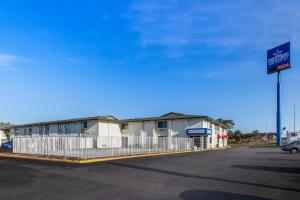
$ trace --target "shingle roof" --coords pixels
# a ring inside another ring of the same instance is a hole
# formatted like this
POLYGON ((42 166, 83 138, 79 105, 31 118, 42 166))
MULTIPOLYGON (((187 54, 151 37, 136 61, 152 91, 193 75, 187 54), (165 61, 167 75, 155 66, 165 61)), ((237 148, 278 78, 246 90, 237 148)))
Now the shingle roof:
MULTIPOLYGON (((15 125, 10 125, 10 127, 15 127, 32 126, 49 124, 60 123, 73 122, 77 122, 89 120, 99 120, 104 121, 119 122, 124 123, 129 122, 150 121, 166 120, 179 119, 183 119, 200 118, 205 119, 218 125, 226 128, 227 127, 223 124, 222 124, 214 119, 204 115, 191 115, 180 113, 173 112, 169 112, 169 113, 162 115, 158 117, 137 118, 119 120, 115 117, 111 115, 96 116, 92 117, 79 118, 60 120, 49 121, 43 122, 37 122, 25 124, 15 125)), ((0 128, 1 130, 1 125, 0 128)))
POLYGON ((124 123, 129 122, 149 121, 166 120, 179 119, 183 119, 200 118, 205 119, 209 121, 219 125, 220 126, 227 128, 224 124, 222 124, 214 119, 209 117, 205 115, 192 115, 180 113, 173 112, 169 112, 169 113, 162 115, 158 117, 154 117, 140 118, 136 118, 120 120, 119 121, 124 123))
POLYGON ((14 125, 12 127, 32 126, 37 125, 42 125, 49 124, 60 123, 73 122, 77 122, 91 120, 98 120, 105 121, 118 122, 118 119, 115 117, 111 115, 105 115, 101 116, 88 117, 80 118, 69 119, 61 120, 56 120, 52 121, 38 122, 30 123, 26 124, 14 125))
POLYGON ((8 129, 9 127, 13 126, 13 125, 9 123, 5 123, 1 122, 0 125, 0 130, 8 129))

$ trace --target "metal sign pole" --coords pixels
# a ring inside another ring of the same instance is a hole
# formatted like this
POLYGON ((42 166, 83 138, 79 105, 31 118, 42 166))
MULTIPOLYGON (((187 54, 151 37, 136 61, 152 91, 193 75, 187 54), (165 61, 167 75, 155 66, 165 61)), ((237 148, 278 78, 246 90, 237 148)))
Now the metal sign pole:
POLYGON ((281 146, 281 121, 280 104, 280 71, 278 71, 277 76, 278 80, 277 85, 277 145, 280 146, 281 146))
POLYGON ((296 105, 294 102, 294 133, 296 133, 296 105))
POLYGON ((276 121, 277 142, 277 146, 281 146, 282 143, 281 138, 281 123, 280 102, 280 97, 281 99, 280 92, 281 88, 280 87, 280 71, 285 70, 291 68, 290 61, 290 42, 285 43, 271 49, 267 50, 267 73, 270 74, 276 72, 277 72, 277 80, 278 78, 277 87, 277 105, 276 121))

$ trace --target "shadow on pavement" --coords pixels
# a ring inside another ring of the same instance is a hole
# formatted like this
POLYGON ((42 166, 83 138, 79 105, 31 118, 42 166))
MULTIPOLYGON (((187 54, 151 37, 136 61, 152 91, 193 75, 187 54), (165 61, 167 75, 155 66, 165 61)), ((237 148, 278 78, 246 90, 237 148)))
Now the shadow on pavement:
POLYGON ((290 152, 286 151, 266 151, 264 152, 256 152, 256 154, 261 154, 265 155, 272 154, 290 154, 290 152))
POLYGON ((30 169, 26 167, 15 165, 14 166, 7 164, 1 163, 0 178, 0 187, 1 189, 8 188, 17 187, 21 187, 34 182, 35 177, 36 178, 38 171, 34 170, 35 169, 30 169))
POLYGON ((188 190, 181 193, 179 194, 180 198, 187 200, 197 200, 201 199, 218 200, 270 200, 270 199, 258 197, 250 195, 237 194, 233 193, 225 192, 214 191, 200 190, 188 190))
POLYGON ((274 158, 266 159, 270 161, 283 162, 289 162, 296 163, 300 163, 300 159, 296 159, 293 157, 289 157, 291 158, 274 158))
POLYGON ((45 166, 51 168, 49 167, 67 168, 71 168, 69 169, 76 168, 85 167, 85 165, 79 164, 73 163, 75 164, 69 163, 63 163, 50 161, 42 160, 34 160, 28 159, 10 158, 0 158, 0 162, 2 160, 9 162, 11 164, 17 165, 28 164, 35 164, 41 166, 45 166))
POLYGON ((232 165, 232 167, 237 168, 252 170, 258 170, 267 171, 283 173, 287 173, 300 174, 300 168, 295 168, 297 167, 292 168, 288 167, 280 167, 264 166, 259 166, 243 165, 232 165))
POLYGON ((269 185, 258 183, 251 183, 243 181, 233 180, 226 179, 222 178, 213 177, 201 176, 197 175, 187 174, 180 172, 169 171, 161 169, 156 169, 148 167, 134 165, 117 162, 108 162, 109 164, 114 165, 131 168, 136 169, 153 172, 158 173, 166 174, 170 175, 183 177, 186 178, 190 178, 208 180, 217 181, 230 183, 246 185, 260 187, 273 189, 290 191, 299 192, 300 192, 300 190, 288 187, 282 187, 269 185))

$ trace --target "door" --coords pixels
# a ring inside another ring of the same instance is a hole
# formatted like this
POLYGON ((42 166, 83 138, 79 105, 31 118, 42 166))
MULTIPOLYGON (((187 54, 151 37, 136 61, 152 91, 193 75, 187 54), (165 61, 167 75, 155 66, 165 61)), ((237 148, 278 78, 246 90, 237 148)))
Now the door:
POLYGON ((165 149, 167 146, 167 138, 164 136, 158 136, 158 147, 161 148, 165 149))
POLYGON ((201 146, 201 137, 199 136, 192 136, 192 137, 194 140, 194 146, 196 146, 198 148, 202 147, 201 146))

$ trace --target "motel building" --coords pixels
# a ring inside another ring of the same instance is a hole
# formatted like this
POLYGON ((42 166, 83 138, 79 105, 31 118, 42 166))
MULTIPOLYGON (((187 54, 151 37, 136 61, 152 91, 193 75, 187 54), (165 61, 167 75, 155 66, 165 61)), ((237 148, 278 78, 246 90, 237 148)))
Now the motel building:
POLYGON ((207 149, 227 146, 227 130, 225 126, 217 121, 207 116, 199 115, 190 115, 179 113, 171 112, 164 115, 157 117, 139 118, 120 120, 113 116, 101 116, 82 118, 41 122, 12 126, 8 130, 12 138, 16 136, 63 136, 86 137, 97 138, 96 142, 92 142, 91 145, 94 148, 104 148, 109 145, 101 138, 110 137, 128 137, 132 136, 157 138, 157 142, 161 138, 172 138, 176 137, 185 138, 194 138, 194 149, 207 149))

